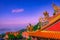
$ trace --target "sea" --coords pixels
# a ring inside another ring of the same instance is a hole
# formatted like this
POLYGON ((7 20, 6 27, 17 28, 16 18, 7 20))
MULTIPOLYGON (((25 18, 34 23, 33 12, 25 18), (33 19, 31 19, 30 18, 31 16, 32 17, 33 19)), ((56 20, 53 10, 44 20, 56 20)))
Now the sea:
POLYGON ((26 26, 0 26, 0 34, 8 32, 15 32, 20 30, 26 28, 26 26))

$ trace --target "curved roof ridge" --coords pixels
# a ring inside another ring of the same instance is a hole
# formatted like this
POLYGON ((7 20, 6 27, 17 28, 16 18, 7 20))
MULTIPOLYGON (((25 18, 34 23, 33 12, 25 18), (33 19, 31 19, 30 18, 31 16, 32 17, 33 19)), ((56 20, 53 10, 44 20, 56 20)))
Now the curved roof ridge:
POLYGON ((47 19, 49 20, 49 24, 46 25, 41 28, 41 30, 43 30, 55 22, 60 19, 60 13, 57 14, 53 16, 51 16, 53 17, 49 19, 51 20, 47 19))

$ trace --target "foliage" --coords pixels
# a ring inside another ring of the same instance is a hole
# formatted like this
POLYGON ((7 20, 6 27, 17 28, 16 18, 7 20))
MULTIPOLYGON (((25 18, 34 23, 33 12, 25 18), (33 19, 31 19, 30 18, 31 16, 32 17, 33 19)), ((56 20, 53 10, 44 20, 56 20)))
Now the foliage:
POLYGON ((18 39, 22 38, 22 33, 21 33, 17 35, 16 38, 18 39))
POLYGON ((12 34, 8 34, 9 39, 14 39, 16 37, 12 34))
POLYGON ((41 23, 41 22, 37 23, 33 28, 34 32, 35 31, 38 29, 40 29, 42 24, 41 23))
POLYGON ((31 40, 31 37, 29 37, 28 40, 31 40))

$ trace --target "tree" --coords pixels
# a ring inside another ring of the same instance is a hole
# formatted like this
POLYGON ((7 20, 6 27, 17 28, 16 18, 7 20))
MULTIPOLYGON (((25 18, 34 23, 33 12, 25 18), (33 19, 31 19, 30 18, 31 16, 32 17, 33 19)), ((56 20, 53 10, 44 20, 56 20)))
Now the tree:
POLYGON ((38 28, 38 24, 36 24, 33 28, 33 29, 35 32, 38 28))
POLYGON ((31 37, 29 37, 28 40, 31 40, 31 37))
POLYGON ((17 35, 16 38, 18 39, 22 39, 22 33, 21 33, 17 35))
POLYGON ((41 22, 37 23, 33 28, 34 32, 35 31, 41 28, 41 24, 42 26, 41 22))
POLYGON ((2 36, 2 38, 7 34, 3 33, 1 34, 2 36))
POLYGON ((15 38, 16 37, 12 34, 8 34, 9 40, 11 40, 15 38))

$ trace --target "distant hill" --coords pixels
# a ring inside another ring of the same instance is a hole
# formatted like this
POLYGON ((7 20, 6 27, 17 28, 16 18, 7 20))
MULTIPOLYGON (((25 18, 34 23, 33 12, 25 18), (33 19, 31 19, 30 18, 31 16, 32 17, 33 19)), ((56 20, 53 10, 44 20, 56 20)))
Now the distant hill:
POLYGON ((25 29, 21 29, 21 30, 18 31, 20 32, 28 31, 25 29))

